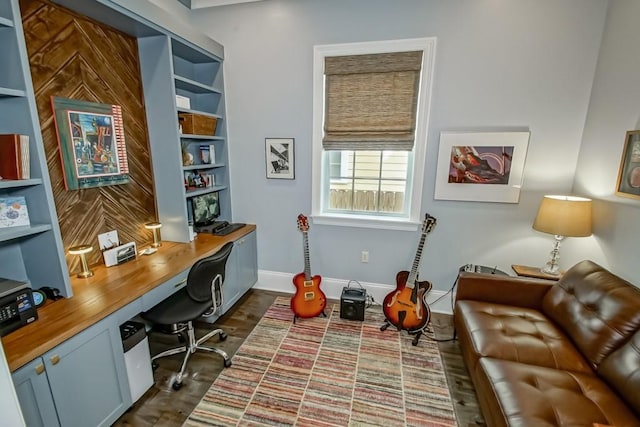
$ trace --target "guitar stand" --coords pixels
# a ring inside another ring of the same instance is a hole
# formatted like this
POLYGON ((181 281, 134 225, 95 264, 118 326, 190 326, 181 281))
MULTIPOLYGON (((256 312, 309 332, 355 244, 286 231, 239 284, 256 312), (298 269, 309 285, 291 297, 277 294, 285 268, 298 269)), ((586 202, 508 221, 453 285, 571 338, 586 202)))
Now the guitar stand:
MULTIPOLYGON (((415 335, 415 336, 412 341, 412 346, 417 346, 422 335, 424 330, 424 327, 423 329, 413 332, 406 331, 410 335, 415 335)), ((388 327, 392 325, 388 320, 385 320, 383 324, 380 327, 380 331, 385 331, 388 327)), ((404 329, 398 328, 397 327, 398 332, 400 332, 404 329)), ((426 324, 425 327, 426 329, 426 324)))
MULTIPOLYGON (((294 314, 293 320, 293 324, 297 323, 296 322, 296 319, 300 317, 294 314)), ((324 313, 324 309, 320 314, 321 314, 323 318, 324 317, 326 318, 327 316, 325 312, 324 313)))

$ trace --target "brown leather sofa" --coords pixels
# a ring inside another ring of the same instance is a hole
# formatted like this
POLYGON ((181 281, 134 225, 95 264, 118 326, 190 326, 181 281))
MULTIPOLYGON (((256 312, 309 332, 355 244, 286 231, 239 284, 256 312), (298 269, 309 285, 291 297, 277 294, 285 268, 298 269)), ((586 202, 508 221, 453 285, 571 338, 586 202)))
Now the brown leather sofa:
POLYGON ((454 321, 464 360, 474 384, 481 409, 488 426, 591 426, 595 424, 640 427, 640 289, 590 261, 582 261, 567 271, 558 282, 524 278, 462 272, 458 277, 454 321))

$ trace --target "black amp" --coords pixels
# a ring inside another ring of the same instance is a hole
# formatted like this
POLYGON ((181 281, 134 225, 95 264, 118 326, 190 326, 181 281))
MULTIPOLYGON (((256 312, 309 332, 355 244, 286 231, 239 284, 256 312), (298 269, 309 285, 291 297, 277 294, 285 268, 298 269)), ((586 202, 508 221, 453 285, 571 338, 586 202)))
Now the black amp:
POLYGON ((341 294, 340 317, 344 319, 364 321, 364 317, 366 301, 366 290, 364 289, 344 287, 341 294))

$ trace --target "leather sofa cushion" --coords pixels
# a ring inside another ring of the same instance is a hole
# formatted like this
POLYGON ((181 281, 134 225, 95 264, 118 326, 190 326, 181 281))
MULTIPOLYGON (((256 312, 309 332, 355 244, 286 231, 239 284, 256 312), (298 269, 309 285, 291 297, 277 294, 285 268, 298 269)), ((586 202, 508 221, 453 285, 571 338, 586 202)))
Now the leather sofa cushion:
POLYGON ((537 310, 477 301, 464 300, 456 302, 456 329, 459 336, 460 345, 466 347, 463 352, 470 371, 474 370, 478 357, 491 357, 560 369, 591 373, 592 371, 588 363, 579 353, 564 334, 545 316, 537 310))
POLYGON ((640 418, 640 330, 625 344, 603 360, 599 367, 598 371, 599 375, 613 387, 636 413, 640 418))
POLYGON ((488 426, 534 426, 538 427, 563 425, 568 426, 591 426, 595 423, 619 427, 640 425, 640 421, 608 386, 596 376, 488 358, 482 358, 477 367, 476 375, 477 381, 476 389, 488 426))
POLYGON ((582 261, 567 271, 557 284, 545 296, 543 303, 543 312, 550 318, 572 339, 579 350, 591 364, 594 369, 609 354, 629 338, 640 326, 640 290, 624 280, 591 261, 582 261))

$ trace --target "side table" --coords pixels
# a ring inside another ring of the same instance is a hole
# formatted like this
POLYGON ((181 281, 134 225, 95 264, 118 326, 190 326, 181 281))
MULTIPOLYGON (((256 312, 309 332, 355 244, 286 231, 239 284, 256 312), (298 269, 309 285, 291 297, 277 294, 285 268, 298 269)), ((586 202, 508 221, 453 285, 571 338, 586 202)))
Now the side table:
POLYGON ((512 265, 511 267, 518 276, 529 277, 556 281, 560 279, 565 272, 566 271, 561 271, 559 275, 552 275, 543 273, 539 267, 535 267, 520 265, 512 265))

